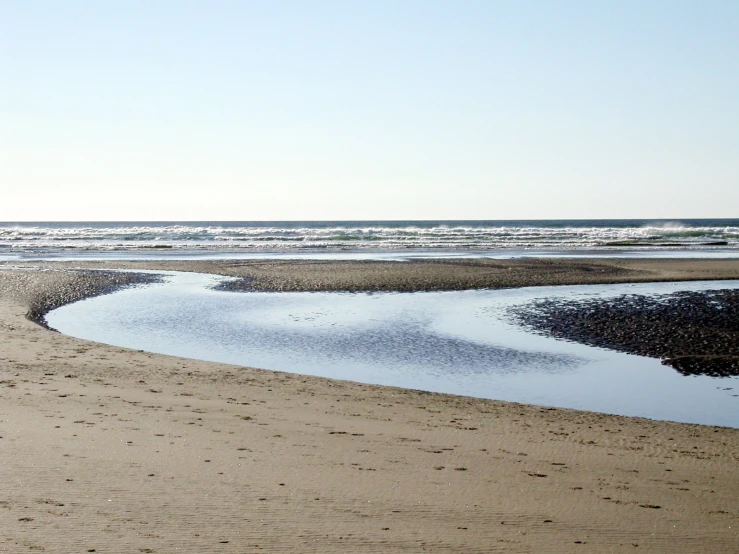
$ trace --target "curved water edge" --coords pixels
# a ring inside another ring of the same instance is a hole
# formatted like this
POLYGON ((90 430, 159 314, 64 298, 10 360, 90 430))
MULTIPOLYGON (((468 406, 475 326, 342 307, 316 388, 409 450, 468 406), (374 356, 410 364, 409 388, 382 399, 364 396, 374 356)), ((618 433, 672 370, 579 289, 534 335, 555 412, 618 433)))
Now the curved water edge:
POLYGON ((685 290, 739 289, 739 281, 533 287, 519 289, 400 293, 306 293, 226 292, 213 289, 228 278, 191 273, 159 272, 166 275, 164 282, 126 290, 64 306, 47 314, 48 324, 66 334, 89 340, 158 353, 325 377, 486 398, 684 422, 739 427, 739 378, 716 379, 704 376, 685 377, 654 359, 624 354, 533 334, 513 323, 507 314, 511 308, 544 298, 577 298, 614 297, 625 293, 655 294, 685 290))

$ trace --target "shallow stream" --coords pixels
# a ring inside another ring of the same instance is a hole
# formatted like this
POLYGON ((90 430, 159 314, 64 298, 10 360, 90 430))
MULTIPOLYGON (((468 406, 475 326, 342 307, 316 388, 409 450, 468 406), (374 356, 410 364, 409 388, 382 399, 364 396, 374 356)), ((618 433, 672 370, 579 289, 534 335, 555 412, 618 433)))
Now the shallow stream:
POLYGON ((212 289, 225 278, 208 275, 167 272, 165 282, 124 290, 61 307, 47 314, 47 324, 63 333, 85 339, 163 354, 326 377, 485 398, 676 421, 739 427, 739 378, 685 377, 654 359, 629 355, 536 335, 512 323, 508 309, 537 299, 559 297, 605 297, 626 294, 661 294, 679 291, 739 288, 739 281, 540 287, 498 290, 401 293, 296 293, 226 292, 212 289))

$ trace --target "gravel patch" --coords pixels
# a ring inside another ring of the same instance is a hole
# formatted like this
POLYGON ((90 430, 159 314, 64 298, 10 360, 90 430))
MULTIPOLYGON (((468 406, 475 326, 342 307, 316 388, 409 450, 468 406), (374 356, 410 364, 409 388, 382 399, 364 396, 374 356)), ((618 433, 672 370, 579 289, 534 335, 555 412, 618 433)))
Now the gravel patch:
POLYGON ((704 375, 723 377, 739 375, 739 290, 717 290, 716 291, 680 292, 664 295, 625 295, 615 298, 587 300, 542 300, 511 311, 514 320, 537 333, 627 353, 662 359, 662 363, 672 367, 684 375, 704 375))
POLYGON ((26 270, 0 270, 0 295, 11 298, 24 304, 28 309, 27 315, 28 319, 48 328, 44 317, 48 312, 61 306, 87 298, 111 293, 122 288, 144 284, 159 282, 161 277, 157 275, 128 272, 98 270, 42 269, 30 269, 26 270))

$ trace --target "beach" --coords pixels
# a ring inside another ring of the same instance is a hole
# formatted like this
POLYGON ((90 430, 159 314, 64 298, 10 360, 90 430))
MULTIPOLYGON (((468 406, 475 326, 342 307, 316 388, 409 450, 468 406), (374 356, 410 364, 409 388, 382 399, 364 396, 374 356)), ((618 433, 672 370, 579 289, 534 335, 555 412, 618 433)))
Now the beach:
POLYGON ((46 271, 0 268, 0 468, 4 493, 0 501, 0 552, 509 552, 739 552, 739 430, 615 416, 462 397, 312 377, 157 355, 74 339, 41 327, 44 312, 65 303, 138 282, 132 274, 69 272, 70 268, 191 271, 241 277, 229 285, 234 290, 304 291, 447 290, 545 285, 739 278, 739 260, 559 260, 524 259, 518 260, 429 260, 410 262, 240 261, 56 262, 13 264, 46 271))

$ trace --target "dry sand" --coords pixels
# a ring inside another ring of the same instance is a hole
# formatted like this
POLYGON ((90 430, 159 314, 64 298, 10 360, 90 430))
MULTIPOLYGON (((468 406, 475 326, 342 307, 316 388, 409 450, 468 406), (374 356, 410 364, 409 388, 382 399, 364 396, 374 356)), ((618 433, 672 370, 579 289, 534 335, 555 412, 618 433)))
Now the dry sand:
MULTIPOLYGON (((223 552, 739 552, 739 431, 441 395, 167 357, 78 340, 42 328, 24 317, 29 310, 77 282, 61 272, 0 272, 0 300, 0 552, 204 553, 223 552)), ((368 277, 375 269, 325 264, 154 264, 163 267, 245 275, 277 288, 334 281, 351 290, 380 283, 415 282, 421 288, 449 282, 480 286, 565 282, 739 277, 739 261, 632 261, 547 263, 534 271, 533 262, 434 264, 380 268, 385 277, 368 277), (516 275, 506 283, 501 274, 516 275)))

